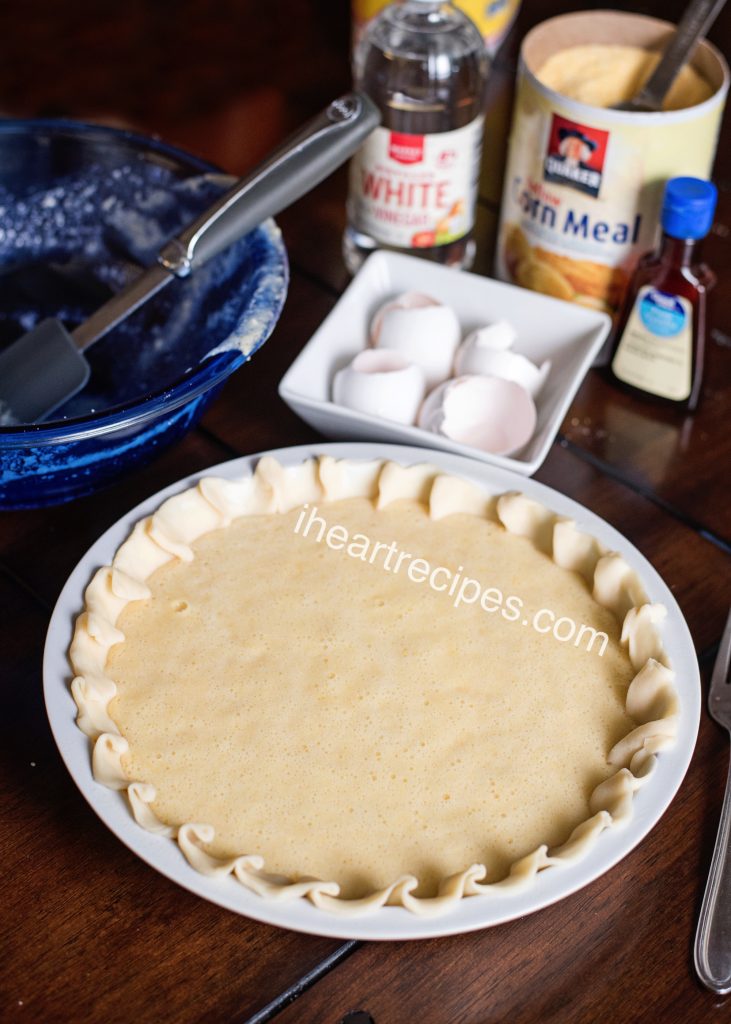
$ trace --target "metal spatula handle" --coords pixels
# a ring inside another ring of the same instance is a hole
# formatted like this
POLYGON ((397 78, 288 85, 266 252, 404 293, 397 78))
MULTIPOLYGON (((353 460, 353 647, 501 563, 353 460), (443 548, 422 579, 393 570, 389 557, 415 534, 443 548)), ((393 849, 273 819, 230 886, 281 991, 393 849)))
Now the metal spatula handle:
POLYGON ((302 128, 247 177, 243 179, 160 251, 157 261, 70 333, 58 319, 48 318, 0 353, 0 408, 17 423, 39 422, 87 385, 91 370, 82 352, 176 278, 185 277, 269 217, 276 214, 322 180, 356 150, 381 119, 377 108, 364 94, 350 93, 331 103, 325 111, 302 128))
POLYGON ((249 177, 241 180, 212 207, 160 251, 159 262, 168 270, 181 278, 217 254, 269 216, 275 215, 311 189, 342 163, 353 151, 359 140, 363 140, 381 120, 378 110, 365 94, 353 92, 336 100, 277 150, 249 177))
POLYGON ((709 988, 719 994, 728 994, 731 989, 731 764, 730 766, 714 852, 699 920, 694 951, 696 970, 702 982, 709 988))
MULTIPOLYGON (((708 988, 719 994, 731 993, 731 766, 730 762, 726 787, 713 857, 698 923, 694 951, 695 966, 700 979, 708 988)), ((711 678, 708 707, 710 715, 731 733, 731 613, 730 609, 711 678)))
POLYGON ((313 188, 346 160, 380 122, 379 110, 365 94, 352 92, 337 99, 289 138, 249 175, 241 179, 208 209, 160 250, 156 263, 114 296, 70 333, 73 343, 81 352, 98 340, 171 281, 188 275, 269 217, 275 215, 313 188))
POLYGON ((640 91, 634 98, 636 105, 660 111, 664 99, 681 68, 689 57, 696 43, 713 22, 724 5, 726 0, 693 0, 686 9, 671 40, 655 70, 640 91))

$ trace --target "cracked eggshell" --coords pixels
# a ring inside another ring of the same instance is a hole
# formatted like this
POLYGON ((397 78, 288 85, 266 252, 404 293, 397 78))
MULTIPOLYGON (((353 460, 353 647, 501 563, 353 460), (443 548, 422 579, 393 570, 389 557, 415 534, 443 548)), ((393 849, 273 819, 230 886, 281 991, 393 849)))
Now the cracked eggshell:
POLYGON ((494 454, 507 456, 516 452, 529 441, 535 429, 537 417, 536 407, 528 391, 517 383, 492 376, 462 376, 444 382, 428 394, 419 413, 418 425, 423 429, 446 436, 459 443, 494 454))
POLYGON ((384 349, 366 349, 358 354, 350 364, 335 374, 333 382, 333 401, 354 410, 403 424, 413 425, 426 391, 425 377, 421 368, 409 362, 399 353, 384 349))
POLYGON ((465 337, 461 347, 497 350, 502 351, 509 349, 513 346, 517 337, 517 333, 514 327, 509 321, 503 319, 474 330, 465 337))
POLYGON ((383 348, 399 352, 406 360, 422 368, 429 388, 449 377, 461 333, 459 321, 453 309, 428 296, 415 292, 407 292, 383 305, 376 313, 371 324, 370 341, 375 348, 383 348))
POLYGON ((520 384, 535 398, 545 382, 551 366, 550 360, 546 360, 538 367, 524 355, 511 351, 482 346, 478 340, 471 343, 469 337, 459 348, 455 357, 455 374, 460 375, 474 374, 499 377, 520 384))

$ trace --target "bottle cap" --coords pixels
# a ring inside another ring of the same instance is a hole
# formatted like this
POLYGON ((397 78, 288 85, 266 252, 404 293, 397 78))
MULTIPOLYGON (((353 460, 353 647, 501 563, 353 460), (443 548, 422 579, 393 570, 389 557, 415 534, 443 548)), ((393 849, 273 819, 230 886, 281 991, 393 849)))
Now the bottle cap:
POLYGON ((668 181, 665 190, 661 218, 662 228, 665 233, 675 238, 696 240, 705 237, 711 229, 717 200, 717 188, 712 182, 692 177, 677 177, 668 181))

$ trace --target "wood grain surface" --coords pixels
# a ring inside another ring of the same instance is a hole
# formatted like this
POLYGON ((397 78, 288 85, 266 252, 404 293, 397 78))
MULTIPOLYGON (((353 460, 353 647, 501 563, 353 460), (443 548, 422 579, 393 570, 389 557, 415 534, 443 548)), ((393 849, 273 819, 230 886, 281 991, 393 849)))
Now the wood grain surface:
MULTIPOLYGON (((76 789, 54 745, 42 703, 41 656, 50 612, 69 573, 93 541, 128 508, 187 474, 237 456, 318 439, 277 397, 277 382, 348 283, 340 252, 347 176, 341 170, 279 218, 291 262, 292 282, 282 318, 267 345, 226 385, 198 428, 135 476, 66 506, 0 514, 0 887, 0 1020, 36 1024, 188 1022, 397 1024, 659 1022, 694 1024, 731 1018, 731 1002, 705 991, 693 975, 692 942, 723 794, 728 754, 728 737, 704 714, 689 774, 666 814, 639 847, 602 878, 556 905, 502 926, 452 938, 407 943, 343 942, 273 928, 220 909, 178 887, 134 857, 101 823, 76 789)), ((177 143, 237 174, 249 168, 291 129, 349 86, 349 18, 346 0, 282 0, 277 3, 132 0, 122 7, 82 0, 71 7, 43 0, 0 6, 0 117, 63 116, 133 127, 177 143)), ((715 174, 722 198, 706 254, 718 277, 703 404, 695 417, 685 417, 628 398, 591 370, 537 479, 576 499, 620 530, 660 571, 686 615, 706 683, 731 598, 731 430, 731 160, 727 114, 715 174)), ((569 0, 525 0, 517 24, 495 62, 486 102, 486 141, 480 187, 477 271, 491 272, 519 41, 530 26, 554 14, 580 8, 569 0)), ((644 12, 677 19, 683 3, 646 0, 644 12)), ((724 49, 731 35, 731 10, 724 12, 710 36, 724 49)))

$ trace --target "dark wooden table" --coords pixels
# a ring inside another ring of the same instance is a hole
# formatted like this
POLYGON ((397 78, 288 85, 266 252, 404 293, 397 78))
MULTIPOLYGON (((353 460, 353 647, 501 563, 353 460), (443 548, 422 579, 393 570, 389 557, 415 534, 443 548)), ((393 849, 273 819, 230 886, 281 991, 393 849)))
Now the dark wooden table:
MULTIPOLYGON (((638 848, 605 876, 559 904, 512 923, 464 936, 410 943, 348 943, 276 929, 219 909, 181 889, 136 859, 99 821, 75 788, 52 741, 42 699, 41 654, 50 612, 64 581, 85 550, 125 509, 187 474, 235 456, 317 439, 276 397, 278 380, 348 281, 338 252, 344 216, 345 175, 338 173, 280 218, 292 265, 290 296, 275 334, 249 367, 234 376, 197 430, 145 470, 98 495, 53 509, 5 513, 0 520, 0 707, 0 803, 1 813, 0 1020, 34 1022, 350 1022, 623 1022, 645 1020, 697 1022, 731 1018, 731 1003, 704 990, 693 975, 692 942, 723 794, 728 738, 705 714, 688 776, 665 816, 638 848)), ((0 7, 0 112, 9 116, 60 114, 134 126, 177 142, 235 172, 243 171, 297 123, 349 86, 346 1, 291 0, 268 5, 197 0, 131 0, 119 10, 85 0, 71 6, 32 0, 0 7)), ((729 510, 731 359, 731 168, 727 117, 715 175, 721 194, 717 220, 705 251, 719 278, 702 408, 692 419, 629 400, 590 371, 537 478, 589 507, 625 534, 665 577, 690 626, 706 685, 731 597, 731 517, 729 510)), ((562 0, 526 0, 518 23, 495 63, 488 96, 486 149, 480 194, 478 271, 490 272, 517 50, 526 28, 552 14, 579 6, 562 0)), ((681 3, 648 0, 642 10, 677 19, 681 3)), ((721 48, 731 35, 729 10, 711 33, 721 48)))

